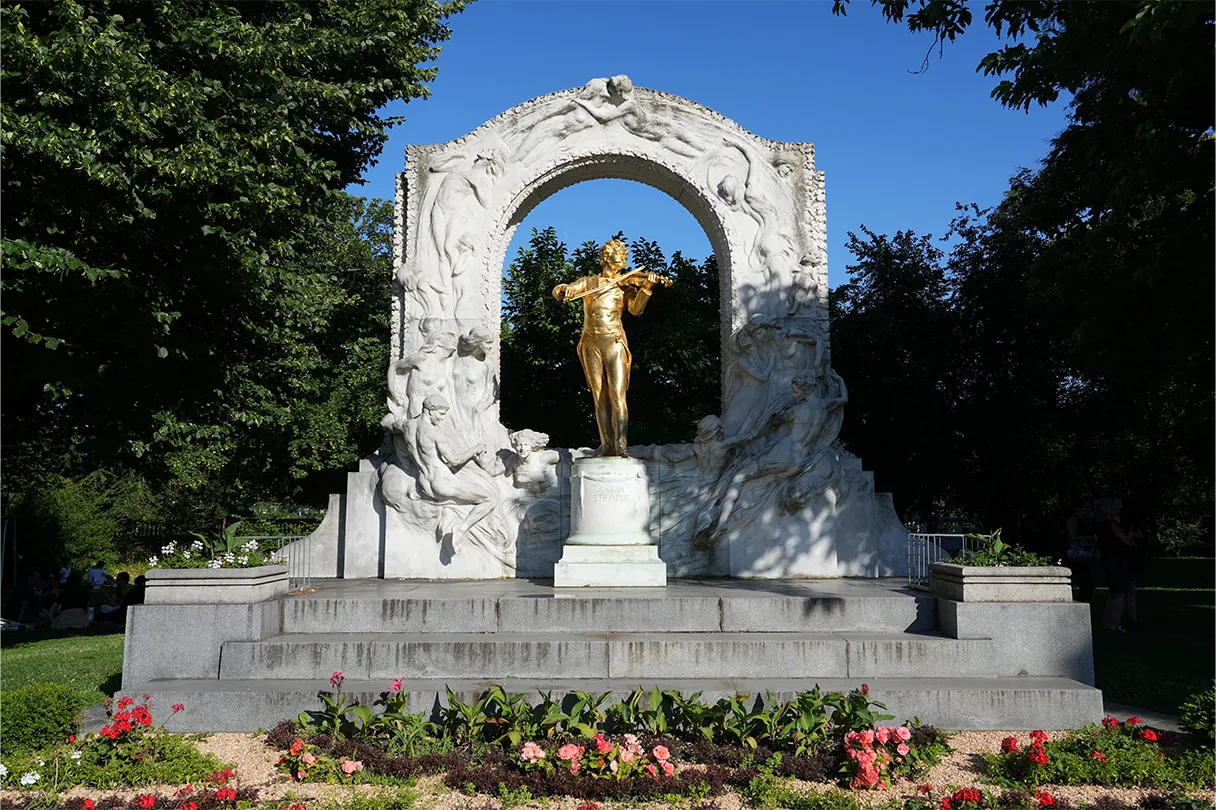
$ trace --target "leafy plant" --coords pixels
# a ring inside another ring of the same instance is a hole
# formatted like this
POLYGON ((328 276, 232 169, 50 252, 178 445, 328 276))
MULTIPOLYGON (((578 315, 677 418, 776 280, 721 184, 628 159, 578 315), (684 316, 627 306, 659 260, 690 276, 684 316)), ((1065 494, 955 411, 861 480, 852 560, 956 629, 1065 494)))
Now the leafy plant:
POLYGON ((965 538, 978 548, 972 549, 965 549, 955 554, 954 559, 965 564, 975 566, 1025 566, 1032 567, 1052 565, 1051 558, 1028 551, 1004 542, 1001 538, 1001 529, 997 528, 991 535, 973 534, 966 534, 965 538))
POLYGON ((601 708, 611 696, 610 692, 597 695, 580 691, 575 691, 575 701, 569 712, 569 731, 577 732, 587 737, 594 736, 595 730, 603 724, 607 716, 606 711, 601 708))
POLYGON ((5 691, 3 695, 3 706, 0 712, 0 749, 6 754, 49 748, 66 741, 75 731, 83 702, 71 687, 57 683, 38 682, 21 688, 5 691))
POLYGON ((443 728, 457 745, 471 745, 481 739, 488 719, 486 712, 485 699, 473 704, 467 704, 457 699, 449 687, 445 687, 448 705, 440 709, 443 728))
POLYGON ((347 700, 347 696, 343 693, 344 675, 341 671, 335 671, 329 681, 335 692, 321 691, 317 693, 324 706, 323 710, 302 712, 297 719, 298 724, 308 733, 324 733, 337 739, 353 736, 370 727, 373 719, 373 714, 370 708, 359 705, 357 699, 347 700))
POLYGON ((486 733, 491 742, 517 747, 527 740, 535 738, 540 730, 540 725, 535 718, 533 707, 528 703, 525 695, 508 696, 500 685, 492 685, 480 705, 484 707, 485 718, 484 725, 486 733))
POLYGON ((1180 707, 1181 713, 1180 728, 1191 735, 1198 741, 1210 747, 1216 742, 1216 680, 1208 689, 1193 695, 1180 707))
POLYGON ((831 716, 831 724, 834 730, 846 733, 852 731, 859 732, 871 729, 884 721, 894 719, 893 715, 879 713, 873 710, 886 710, 886 705, 869 699, 869 687, 864 683, 860 688, 833 699, 830 704, 834 710, 831 716))

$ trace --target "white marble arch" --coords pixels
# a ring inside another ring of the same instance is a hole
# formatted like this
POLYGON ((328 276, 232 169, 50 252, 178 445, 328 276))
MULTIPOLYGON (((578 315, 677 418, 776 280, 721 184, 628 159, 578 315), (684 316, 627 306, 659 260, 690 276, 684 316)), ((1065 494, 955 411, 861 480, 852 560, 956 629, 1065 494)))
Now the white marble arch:
POLYGON ((602 177, 634 180, 661 189, 686 208, 704 228, 718 259, 722 307, 722 403, 690 444, 637 449, 651 466, 652 532, 671 575, 801 576, 890 575, 904 569, 906 534, 886 497, 874 495, 871 476, 835 442, 848 392, 829 366, 824 175, 815 169, 812 144, 767 141, 692 100, 633 86, 627 76, 614 76, 524 102, 451 143, 409 147, 397 184, 392 346, 385 448, 353 474, 340 518, 328 521, 313 539, 312 559, 323 575, 439 578, 550 576, 568 525, 568 469, 580 450, 546 450, 543 413, 530 425, 503 426, 498 417, 498 359, 502 269, 512 234, 533 207, 565 186, 602 177))

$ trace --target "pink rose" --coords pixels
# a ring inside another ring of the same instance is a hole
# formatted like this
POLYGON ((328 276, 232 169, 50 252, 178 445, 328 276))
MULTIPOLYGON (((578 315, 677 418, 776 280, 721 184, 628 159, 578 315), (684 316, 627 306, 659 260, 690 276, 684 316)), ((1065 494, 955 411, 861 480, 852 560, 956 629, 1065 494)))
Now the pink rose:
POLYGON ((657 770, 655 764, 648 763, 645 767, 646 772, 652 777, 657 775, 657 770))
POLYGON ((674 766, 668 761, 665 760, 660 763, 665 776, 672 776, 674 772, 674 766))
POLYGON ((892 730, 891 728, 884 726, 878 726, 876 730, 875 736, 878 742, 885 745, 889 741, 892 730))
POLYGON ((897 741, 902 742, 907 742, 912 737, 910 730, 905 726, 900 726, 894 730, 894 736, 897 741))
POLYGON ((558 758, 567 761, 576 762, 581 756, 583 752, 583 748, 572 743, 569 743, 559 748, 558 753, 558 758))
POLYGON ((859 733, 859 739, 863 747, 867 749, 872 748, 875 738, 875 732, 871 730, 865 730, 859 733))
POLYGON ((304 770, 298 770, 296 775, 297 777, 297 781, 302 781, 306 778, 307 774, 304 770))
POLYGON ((316 756, 310 752, 306 752, 301 758, 304 764, 311 765, 315 764, 316 760, 316 756))
POLYGON ((601 734, 598 734, 593 738, 598 751, 605 754, 610 752, 613 747, 601 734))
POLYGON ((906 756, 910 753, 910 749, 905 743, 900 743, 897 747, 896 750, 900 757, 906 756))
POLYGON ((342 762, 341 767, 342 772, 348 776, 352 776, 354 773, 362 771, 364 767, 362 762, 348 759, 342 762))
POLYGON ((631 749, 624 749, 620 755, 620 760, 628 765, 632 765, 636 760, 636 755, 631 749))
POLYGON ((619 771, 619 766, 618 761, 612 760, 609 765, 610 771, 615 774, 619 771))
POLYGON ((652 750, 652 752, 655 758, 661 762, 665 762, 670 756, 669 751, 665 746, 659 745, 652 750))
POLYGON ((545 753, 543 749, 534 742, 527 742, 523 747, 521 753, 521 759, 528 762, 536 762, 545 758, 545 753))
POLYGON ((573 760, 571 763, 571 773, 576 775, 579 771, 581 766, 578 760, 573 760))

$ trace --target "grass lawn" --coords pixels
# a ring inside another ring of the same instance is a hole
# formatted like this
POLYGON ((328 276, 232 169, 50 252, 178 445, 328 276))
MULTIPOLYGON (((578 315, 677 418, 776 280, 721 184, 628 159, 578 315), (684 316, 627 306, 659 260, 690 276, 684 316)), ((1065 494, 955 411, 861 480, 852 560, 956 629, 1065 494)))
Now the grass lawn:
POLYGON ((101 703, 104 697, 112 694, 119 688, 122 665, 124 636, 118 627, 108 628, 103 626, 80 630, 61 631, 45 630, 7 632, 0 634, 0 689, 9 690, 39 681, 62 683, 72 686, 89 705, 101 703))
POLYGON ((1100 586, 1094 596, 1092 607, 1096 680, 1108 700, 1154 710, 1177 714, 1179 706, 1190 695, 1211 685, 1216 666, 1216 560, 1209 558, 1151 560, 1136 587, 1139 625, 1125 633, 1102 630, 1101 614, 1108 592, 1100 586))

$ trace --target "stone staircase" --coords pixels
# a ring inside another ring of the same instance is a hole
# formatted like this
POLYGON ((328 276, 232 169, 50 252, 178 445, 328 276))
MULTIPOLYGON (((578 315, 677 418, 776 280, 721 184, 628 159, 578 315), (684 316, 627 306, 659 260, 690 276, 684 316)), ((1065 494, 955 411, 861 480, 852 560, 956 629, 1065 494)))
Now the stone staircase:
MULTIPOLYGON (((1066 672, 1014 670, 1000 638, 953 638, 938 632, 937 598, 888 580, 728 581, 674 581, 665 588, 556 590, 545 581, 435 582, 334 580, 278 600, 277 619, 264 603, 254 633, 232 633, 194 674, 209 677, 163 678, 164 667, 138 665, 133 670, 157 676, 124 684, 124 694, 152 694, 158 706, 184 703, 188 709, 165 722, 173 730, 245 731, 268 727, 320 704, 316 696, 336 670, 345 672, 347 690, 369 702, 395 678, 404 677, 412 711, 432 710, 446 699, 446 688, 471 701, 493 681, 513 692, 629 692, 638 685, 704 692, 703 701, 744 692, 762 698, 770 690, 780 700, 815 686, 844 691, 866 683, 900 720, 914 717, 947 728, 1066 728, 1096 721, 1102 713, 1101 693, 1066 672)), ((153 643, 140 628, 145 611, 192 608, 188 605, 146 605, 133 612, 128 628, 128 659, 139 645, 153 643)))

